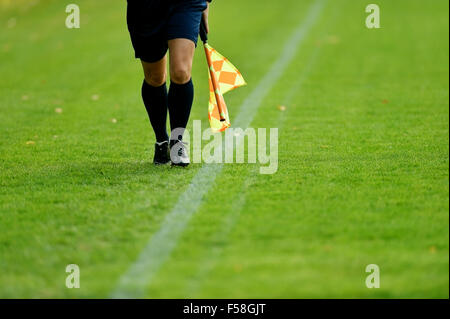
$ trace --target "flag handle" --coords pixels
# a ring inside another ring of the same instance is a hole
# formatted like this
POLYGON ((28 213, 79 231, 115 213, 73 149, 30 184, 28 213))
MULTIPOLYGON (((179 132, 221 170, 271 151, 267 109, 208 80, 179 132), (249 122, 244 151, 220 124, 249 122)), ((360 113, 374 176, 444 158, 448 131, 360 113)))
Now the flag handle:
POLYGON ((223 115, 222 103, 223 99, 219 93, 219 87, 216 76, 211 59, 210 55, 209 54, 208 49, 205 45, 205 53, 207 60, 209 68, 210 75, 213 88, 216 100, 219 113, 220 119, 221 122, 226 121, 225 117, 223 115))
POLYGON ((216 100, 219 113, 220 119, 221 122, 226 121, 225 117, 223 115, 223 109, 222 107, 223 99, 219 93, 219 85, 216 76, 212 61, 211 62, 211 57, 208 51, 207 44, 208 40, 208 36, 206 31, 206 27, 203 18, 200 25, 200 37, 202 41, 204 44, 204 48, 211 79, 212 84, 216 100))

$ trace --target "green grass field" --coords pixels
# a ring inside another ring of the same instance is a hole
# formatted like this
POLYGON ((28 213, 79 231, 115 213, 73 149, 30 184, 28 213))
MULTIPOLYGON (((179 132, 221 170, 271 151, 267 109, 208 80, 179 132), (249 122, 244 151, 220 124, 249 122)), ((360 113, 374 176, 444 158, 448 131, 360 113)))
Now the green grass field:
MULTIPOLYGON (((259 164, 226 164, 176 242, 175 248, 145 287, 144 298, 449 298, 449 5, 447 0, 421 1, 417 0, 377 1, 381 9, 381 29, 367 29, 365 25, 367 0, 328 0, 306 35, 291 63, 261 103, 251 127, 279 127, 279 169, 275 175, 259 175, 259 164), (365 266, 372 263, 380 266, 381 288, 372 290, 365 287, 365 266)), ((65 29, 65 3, 60 1, 0 1, 0 298, 108 298, 162 223, 202 166, 196 163, 185 170, 151 165, 154 139, 139 92, 143 77, 139 62, 134 60, 125 21, 126 1, 77 1, 81 9, 81 30, 65 29), (65 267, 73 262, 81 268, 81 289, 67 289, 65 267)), ((211 6, 211 44, 232 61, 244 75, 249 85, 226 95, 232 121, 244 101, 276 61, 295 28, 305 19, 313 1, 216 0, 211 6)), ((207 128, 208 83, 205 57, 199 45, 193 73, 196 93, 190 124, 197 119, 207 128)))

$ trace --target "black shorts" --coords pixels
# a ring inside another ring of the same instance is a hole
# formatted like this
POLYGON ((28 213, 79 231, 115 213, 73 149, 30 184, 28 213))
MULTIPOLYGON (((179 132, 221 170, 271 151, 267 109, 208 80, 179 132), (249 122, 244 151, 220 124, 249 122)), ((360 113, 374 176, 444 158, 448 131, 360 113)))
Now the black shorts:
POLYGON ((206 9, 207 5, 206 0, 128 0, 127 17, 127 23, 135 53, 135 57, 150 63, 158 61, 164 57, 168 49, 168 40, 179 38, 183 38, 192 40, 196 46, 197 42, 202 13, 206 9))

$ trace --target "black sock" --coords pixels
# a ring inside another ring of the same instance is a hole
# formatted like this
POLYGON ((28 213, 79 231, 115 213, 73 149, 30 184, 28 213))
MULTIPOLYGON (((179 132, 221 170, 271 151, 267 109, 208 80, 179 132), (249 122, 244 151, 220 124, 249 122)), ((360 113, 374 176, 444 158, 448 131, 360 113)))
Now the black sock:
POLYGON ((171 133, 177 136, 171 136, 171 139, 181 139, 188 122, 193 101, 194 93, 194 89, 192 79, 185 84, 177 84, 171 81, 168 97, 170 121, 171 130, 177 129, 176 133, 171 133))
POLYGON ((156 141, 159 143, 169 140, 168 135, 166 129, 167 113, 168 105, 168 99, 166 83, 159 87, 154 87, 150 85, 144 80, 142 87, 142 96, 148 115, 156 137, 156 141))

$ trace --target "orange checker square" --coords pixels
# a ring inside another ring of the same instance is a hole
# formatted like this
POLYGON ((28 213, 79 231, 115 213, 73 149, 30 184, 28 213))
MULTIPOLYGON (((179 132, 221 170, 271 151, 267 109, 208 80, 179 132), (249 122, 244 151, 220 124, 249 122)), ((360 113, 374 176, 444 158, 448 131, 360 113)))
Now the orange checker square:
POLYGON ((222 71, 220 70, 222 69, 224 62, 224 60, 218 60, 213 62, 213 67, 216 72, 222 71))
POLYGON ((236 80, 237 74, 238 73, 232 72, 222 71, 220 74, 219 81, 220 83, 224 83, 232 85, 234 85, 236 80))

